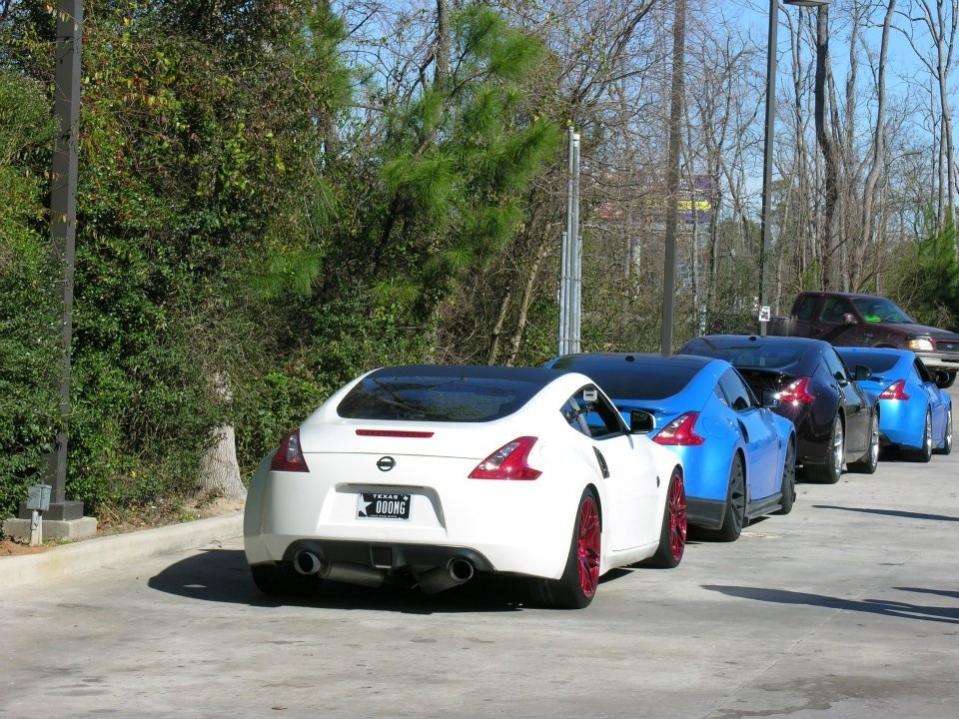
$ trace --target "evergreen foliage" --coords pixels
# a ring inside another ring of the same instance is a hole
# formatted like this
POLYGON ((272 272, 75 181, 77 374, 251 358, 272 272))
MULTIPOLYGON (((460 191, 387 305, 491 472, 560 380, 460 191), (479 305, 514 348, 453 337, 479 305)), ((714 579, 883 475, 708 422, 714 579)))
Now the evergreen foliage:
MULTIPOLYGON (((439 305, 506 246, 524 219, 523 196, 529 181, 557 148, 557 130, 526 105, 523 81, 545 51, 486 7, 470 6, 454 15, 449 77, 387 108, 386 130, 375 146, 351 135, 350 88, 354 80, 339 57, 345 28, 325 2, 252 3, 236 1, 87 0, 85 12, 74 343, 74 373, 68 494, 102 515, 149 506, 173 507, 196 490, 198 460, 215 425, 233 423, 242 467, 248 473, 280 438, 343 381, 374 366, 432 359, 439 305), (215 378, 227 378, 226 397, 215 392, 215 378)), ((50 6, 37 0, 21 0, 0 34, 0 134, 0 158, 0 174, 15 202, 0 203, 0 390, 0 516, 13 510, 24 483, 43 477, 43 457, 58 423, 56 392, 59 367, 51 287, 58 271, 45 256, 44 177, 50 154, 50 62, 54 24, 50 6)))

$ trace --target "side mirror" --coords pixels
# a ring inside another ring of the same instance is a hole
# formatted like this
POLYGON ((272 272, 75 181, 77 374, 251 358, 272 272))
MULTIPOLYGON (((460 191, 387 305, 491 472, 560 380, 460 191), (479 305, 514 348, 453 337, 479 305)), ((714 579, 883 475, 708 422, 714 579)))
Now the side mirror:
POLYGON ((844 385, 848 384, 848 379, 842 372, 838 371, 833 375, 840 385, 844 385))
POLYGON ((844 313, 843 318, 843 323, 849 325, 853 325, 858 324, 858 321, 854 314, 850 313, 844 313))
POLYGON ((633 434, 647 433, 651 431, 655 428, 655 420, 652 414, 641 410, 632 410, 630 413, 630 433, 633 434))
POLYGON ((854 371, 854 378, 856 381, 867 380, 872 378, 872 371, 867 367, 863 365, 856 365, 854 371))
POLYGON ((935 383, 940 388, 945 389, 951 386, 953 379, 951 373, 944 371, 937 371, 935 377, 935 383))
POLYGON ((749 408, 749 404, 747 400, 740 396, 735 399, 732 407, 736 412, 743 411, 749 408))

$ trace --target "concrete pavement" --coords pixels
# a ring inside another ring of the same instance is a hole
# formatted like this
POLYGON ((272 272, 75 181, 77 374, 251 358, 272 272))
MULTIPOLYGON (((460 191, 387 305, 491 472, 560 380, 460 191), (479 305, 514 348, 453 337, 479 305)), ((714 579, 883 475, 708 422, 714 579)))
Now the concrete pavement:
POLYGON ((341 587, 306 602, 282 604, 265 599, 251 585, 238 539, 133 564, 114 563, 87 577, 20 587, 0 594, 0 717, 55 716, 223 717, 688 717, 715 719, 755 717, 936 718, 956 716, 959 695, 959 450, 950 457, 935 456, 929 465, 885 461, 874 476, 845 474, 837 486, 801 485, 794 513, 753 524, 735 544, 696 543, 676 570, 630 569, 606 578, 592 607, 578 613, 533 609, 516 604, 508 588, 475 584, 440 596, 341 587))

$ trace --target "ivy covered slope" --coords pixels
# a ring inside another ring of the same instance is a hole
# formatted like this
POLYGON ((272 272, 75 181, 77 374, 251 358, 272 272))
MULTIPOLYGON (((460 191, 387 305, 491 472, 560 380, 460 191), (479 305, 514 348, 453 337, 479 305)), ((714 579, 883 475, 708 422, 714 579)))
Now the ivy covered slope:
MULTIPOLYGON (((198 490, 198 463, 216 425, 234 425, 240 466, 245 472, 333 388, 357 373, 381 364, 432 360, 442 304, 506 248, 525 219, 524 194, 532 178, 558 150, 558 129, 528 107, 524 85, 545 50, 487 8, 467 7, 452 18, 447 72, 425 81, 415 92, 384 105, 375 141, 356 125, 350 88, 374 80, 349 73, 343 62, 344 26, 325 3, 139 2, 86 2, 74 344, 74 385, 68 493, 102 515, 159 505, 171 509, 198 490)), ((0 121, 0 173, 16 201, 0 203, 0 512, 11 513, 22 484, 42 477, 43 456, 57 422, 56 271, 47 258, 45 170, 50 153, 50 62, 54 22, 44 3, 23 0, 0 30, 0 113, 15 112, 18 122, 0 121)))
POLYGON ((56 289, 51 279, 47 237, 43 232, 43 178, 33 171, 35 163, 44 160, 53 132, 46 100, 39 85, 9 72, 0 70, 0 222, 0 510, 11 511, 24 496, 25 486, 35 480, 54 436, 58 411, 57 388, 58 366, 51 361, 56 347, 57 333, 52 298, 56 289))

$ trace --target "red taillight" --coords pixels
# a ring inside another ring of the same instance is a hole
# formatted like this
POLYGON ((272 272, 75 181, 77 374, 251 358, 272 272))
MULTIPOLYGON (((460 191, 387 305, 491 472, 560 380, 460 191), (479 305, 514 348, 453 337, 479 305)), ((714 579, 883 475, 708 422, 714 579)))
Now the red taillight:
POLYGON ((305 472, 309 471, 301 447, 299 430, 298 430, 286 436, 281 442, 279 447, 276 451, 270 465, 271 470, 293 472, 305 472))
POLYGON ((429 431, 386 430, 373 429, 357 429, 355 433, 359 436, 384 437, 413 438, 432 438, 435 432, 429 431))
POLYGON ((816 396, 809 391, 809 386, 812 380, 808 377, 803 377, 793 381, 778 393, 778 398, 781 403, 806 404, 812 404, 815 400, 816 396))
POLYGON ((470 473, 469 478, 478 479, 534 480, 543 473, 539 470, 532 467, 528 464, 528 456, 538 438, 529 436, 524 436, 516 439, 499 448, 485 459, 470 473))
POLYGON ((699 416, 699 412, 687 412, 666 425, 653 439, 658 444, 669 446, 699 446, 705 442, 705 438, 695 433, 695 424, 699 416))
POLYGON ((902 401, 909 400, 910 396, 905 391, 905 380, 898 380, 886 388, 879 396, 879 400, 895 400, 902 401))

